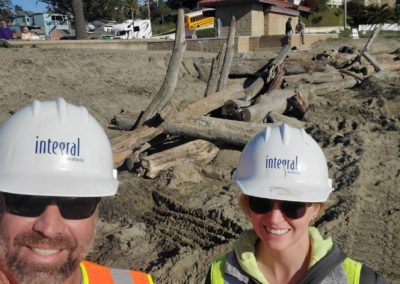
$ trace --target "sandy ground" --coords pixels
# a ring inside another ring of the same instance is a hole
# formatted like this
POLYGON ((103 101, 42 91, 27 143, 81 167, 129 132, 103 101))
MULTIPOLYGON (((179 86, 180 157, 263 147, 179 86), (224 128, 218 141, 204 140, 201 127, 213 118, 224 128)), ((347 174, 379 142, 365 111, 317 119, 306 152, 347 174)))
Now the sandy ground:
MULTIPOLYGON (((96 244, 89 258, 109 266, 144 270, 152 274, 156 283, 201 283, 212 259, 227 250, 230 244, 249 223, 237 207, 238 189, 229 179, 240 155, 240 149, 224 146, 218 156, 207 167, 199 168, 189 164, 185 164, 154 179, 145 179, 125 170, 119 171, 120 185, 117 197, 103 199, 96 244)), ((307 130, 321 145, 329 161, 330 174, 333 178, 336 190, 332 197, 334 204, 317 223, 322 233, 331 235, 353 259, 361 260, 377 270, 393 283, 400 283, 400 191, 398 187, 400 180, 400 112, 400 81, 399 77, 381 81, 375 78, 352 90, 346 90, 317 97, 304 119, 307 123, 307 130)), ((133 112, 143 111, 162 83, 170 57, 170 52, 146 52, 114 50, 67 50, 31 48, 0 48, 0 122, 4 121, 15 111, 35 99, 45 100, 63 97, 69 102, 86 106, 105 128, 110 138, 120 135, 121 131, 107 129, 108 124, 112 117, 123 109, 133 112)), ((174 105, 179 108, 202 97, 207 84, 199 76, 193 65, 194 61, 210 64, 213 54, 187 52, 173 100, 174 105)), ((399 41, 380 38, 373 46, 371 51, 392 51, 399 46, 399 41)), ((337 48, 344 44, 361 48, 365 40, 344 42, 336 41, 319 44, 318 50, 337 48)), ((243 57, 272 58, 276 53, 264 52, 257 54, 248 54, 243 57)))

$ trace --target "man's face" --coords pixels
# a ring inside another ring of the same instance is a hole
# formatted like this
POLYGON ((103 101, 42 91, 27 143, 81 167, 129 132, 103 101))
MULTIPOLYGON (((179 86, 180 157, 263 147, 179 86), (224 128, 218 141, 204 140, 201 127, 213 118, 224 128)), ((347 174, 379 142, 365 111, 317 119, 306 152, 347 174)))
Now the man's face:
POLYGON ((87 219, 71 220, 65 219, 61 214, 58 205, 54 203, 49 204, 39 216, 35 217, 25 217, 12 214, 6 211, 4 195, 0 196, 0 269, 15 278, 17 283, 28 283, 32 284, 47 283, 62 283, 66 280, 80 275, 79 264, 87 255, 91 248, 95 232, 95 226, 98 210, 87 219))
POLYGON ((5 21, 1 21, 1 27, 6 27, 7 25, 5 21))

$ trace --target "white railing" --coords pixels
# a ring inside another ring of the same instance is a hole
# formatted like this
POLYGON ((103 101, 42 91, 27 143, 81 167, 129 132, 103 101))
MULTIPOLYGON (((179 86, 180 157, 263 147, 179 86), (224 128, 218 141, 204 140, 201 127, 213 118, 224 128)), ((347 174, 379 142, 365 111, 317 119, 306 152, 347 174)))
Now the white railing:
MULTIPOLYGON (((400 31, 400 24, 385 24, 382 26, 382 30, 385 31, 400 31)), ((371 25, 359 25, 358 27, 358 31, 361 32, 374 31, 378 25, 379 24, 375 24, 371 25)))
POLYGON ((331 26, 329 27, 306 27, 305 29, 305 33, 338 33, 345 28, 342 26, 331 26))

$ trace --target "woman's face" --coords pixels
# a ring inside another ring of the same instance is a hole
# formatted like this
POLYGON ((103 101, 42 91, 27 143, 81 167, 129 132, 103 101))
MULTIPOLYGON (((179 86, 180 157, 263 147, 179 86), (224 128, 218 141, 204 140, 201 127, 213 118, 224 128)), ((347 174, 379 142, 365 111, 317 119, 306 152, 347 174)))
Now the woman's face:
POLYGON ((306 203, 282 201, 257 198, 249 197, 250 217, 253 227, 263 244, 268 249, 278 251, 282 251, 288 248, 296 248, 296 246, 308 246, 309 243, 308 228, 310 224, 318 214, 321 207, 320 203, 306 203), (266 211, 265 213, 261 213, 260 211, 266 211))

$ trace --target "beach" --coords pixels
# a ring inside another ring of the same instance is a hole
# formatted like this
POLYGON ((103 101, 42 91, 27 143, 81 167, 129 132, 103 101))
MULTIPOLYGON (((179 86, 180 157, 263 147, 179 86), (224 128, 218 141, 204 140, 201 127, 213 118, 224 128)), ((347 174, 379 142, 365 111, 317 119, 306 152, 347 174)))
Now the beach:
MULTIPOLYGON (((102 198, 97 238, 89 259, 107 266, 147 271, 154 277, 154 283, 202 283, 212 260, 227 251, 243 230, 250 228, 250 223, 238 207, 239 189, 230 178, 237 164, 241 149, 235 146, 221 144, 219 154, 208 165, 200 167, 189 163, 183 163, 153 179, 144 177, 123 167, 118 170, 120 185, 116 197, 102 198)), ((355 88, 342 90, 317 96, 303 119, 306 123, 306 130, 321 146, 328 161, 329 171, 335 190, 330 199, 332 204, 316 223, 322 234, 330 237, 343 248, 347 255, 366 264, 378 271, 392 283, 400 283, 400 191, 398 187, 400 180, 400 71, 394 72, 384 78, 373 76, 355 88)), ((144 51, 85 49, 50 49, 25 47, 21 48, 0 48, 0 122, 2 123, 20 108, 35 100, 53 100, 61 96, 69 103, 85 106, 100 123, 111 140, 126 132, 108 128, 114 116, 122 112, 139 113, 145 109, 162 84, 168 67, 171 51, 144 51)), ((178 110, 202 98, 207 85, 194 66, 195 61, 209 67, 216 54, 187 51, 185 55, 171 104, 178 110)), ((354 40, 337 40, 319 43, 304 53, 336 49, 343 45, 362 48, 367 39, 354 40)), ((400 40, 378 37, 371 49, 371 54, 387 53, 394 51, 399 46, 400 40)), ((277 55, 275 50, 238 55, 233 59, 253 58, 269 60, 277 55)), ((243 81, 243 79, 229 79, 228 85, 243 81)))

